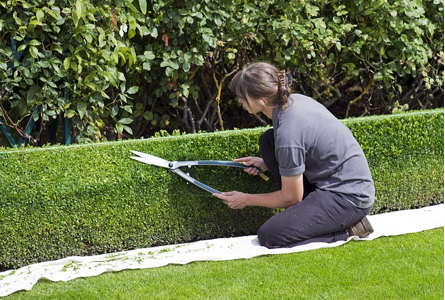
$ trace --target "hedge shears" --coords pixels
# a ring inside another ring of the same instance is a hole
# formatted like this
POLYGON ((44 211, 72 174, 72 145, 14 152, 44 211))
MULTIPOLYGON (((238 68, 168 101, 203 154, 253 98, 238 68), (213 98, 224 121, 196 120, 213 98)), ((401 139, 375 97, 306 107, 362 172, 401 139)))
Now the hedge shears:
MULTIPOLYGON (((248 168, 253 166, 247 166, 241 163, 231 161, 209 160, 185 161, 168 161, 164 159, 148 154, 142 152, 134 151, 130 151, 137 156, 131 156, 130 158, 141 162, 146 164, 160 167, 170 169, 174 173, 191 183, 211 193, 221 194, 221 192, 195 179, 188 174, 178 168, 185 167, 191 168, 191 166, 222 166, 244 168, 248 168)), ((268 180, 269 178, 260 172, 259 174, 264 180, 268 180)), ((261 172, 259 168, 257 169, 261 172)))

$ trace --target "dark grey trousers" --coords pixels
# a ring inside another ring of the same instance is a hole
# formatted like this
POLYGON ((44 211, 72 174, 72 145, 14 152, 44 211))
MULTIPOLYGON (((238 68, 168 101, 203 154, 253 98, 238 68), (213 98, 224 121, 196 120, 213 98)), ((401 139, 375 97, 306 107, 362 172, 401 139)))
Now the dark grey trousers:
MULTIPOLYGON (((304 176, 304 192, 303 201, 288 208, 267 220, 261 227, 258 232, 258 238, 261 245, 270 248, 274 248, 291 247, 306 244, 313 242, 333 242, 343 240, 347 240, 348 236, 346 232, 347 228, 355 224, 365 217, 372 207, 363 209, 357 207, 347 200, 343 195, 318 189, 307 181, 304 176)), ((278 189, 281 189, 281 177, 279 173, 278 164, 275 153, 273 129, 268 129, 260 138, 259 146, 262 157, 273 177, 278 189)))

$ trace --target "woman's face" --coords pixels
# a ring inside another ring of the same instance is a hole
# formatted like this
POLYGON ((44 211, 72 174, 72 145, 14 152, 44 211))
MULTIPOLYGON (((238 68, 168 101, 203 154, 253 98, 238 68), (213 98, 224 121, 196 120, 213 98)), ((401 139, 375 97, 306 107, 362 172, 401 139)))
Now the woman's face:
POLYGON ((256 100, 249 99, 245 100, 247 99, 238 98, 238 102, 242 104, 243 108, 249 112, 251 114, 259 114, 257 113, 263 112, 265 106, 264 102, 261 98, 256 100))

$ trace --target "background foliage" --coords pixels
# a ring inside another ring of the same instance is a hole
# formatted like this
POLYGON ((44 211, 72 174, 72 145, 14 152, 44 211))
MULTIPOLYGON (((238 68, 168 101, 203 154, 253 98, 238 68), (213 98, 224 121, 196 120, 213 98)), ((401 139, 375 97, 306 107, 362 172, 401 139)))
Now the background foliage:
POLYGON ((37 145, 47 141, 48 122, 60 115, 71 119, 74 142, 84 142, 150 136, 160 130, 193 132, 252 127, 265 123, 240 110, 228 87, 233 74, 252 61, 267 61, 292 73, 295 91, 311 96, 325 105, 339 118, 363 115, 388 113, 409 109, 443 107, 444 14, 442 0, 362 0, 290 1, 279 0, 243 1, 238 0, 204 1, 117 0, 101 1, 71 0, 1 0, 0 6, 0 118, 16 136, 24 136, 37 145), (23 130, 29 117, 39 124, 29 137, 23 130))
MULTIPOLYGON (((57 147, 27 148, 16 150, 8 148, 0 154, 0 183, 0 270, 20 267, 39 261, 48 261, 74 255, 89 255, 214 238, 256 234, 258 228, 277 211, 258 207, 251 207, 241 210, 231 210, 220 201, 166 169, 146 165, 129 158, 131 149, 145 152, 170 160, 231 159, 248 155, 258 155, 258 137, 267 128, 258 128, 214 133, 205 133, 127 141, 57 147)), ((444 190, 443 141, 444 130, 443 109, 413 113, 403 113, 395 115, 350 119, 345 121, 363 147, 368 160, 376 188, 376 199, 371 214, 443 203, 444 190)), ((251 193, 269 192, 274 190, 273 179, 267 182, 256 176, 247 176, 240 168, 203 167, 188 169, 193 177, 221 191, 236 190, 251 193)))

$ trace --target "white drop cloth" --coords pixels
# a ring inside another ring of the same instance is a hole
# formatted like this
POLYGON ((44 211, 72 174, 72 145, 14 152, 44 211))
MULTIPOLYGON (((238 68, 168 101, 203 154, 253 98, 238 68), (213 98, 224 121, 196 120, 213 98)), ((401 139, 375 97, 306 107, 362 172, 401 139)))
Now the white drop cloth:
MULTIPOLYGON (((75 256, 53 261, 39 263, 0 273, 0 297, 5 296, 20 290, 31 290, 40 278, 52 281, 66 281, 81 277, 96 276, 104 272, 119 271, 125 269, 135 269, 159 267, 169 264, 185 264, 195 261, 217 261, 237 259, 245 259, 263 255, 290 253, 322 248, 335 247, 343 244, 348 241, 342 241, 334 243, 314 243, 292 248, 268 249, 259 245, 256 235, 231 238, 222 238, 175 245, 162 246, 108 254, 85 257, 75 256)), ((401 211, 369 216, 367 216, 374 229, 374 233, 361 240, 371 240, 383 236, 391 236, 417 232, 444 226, 444 204, 417 209, 401 211)))

